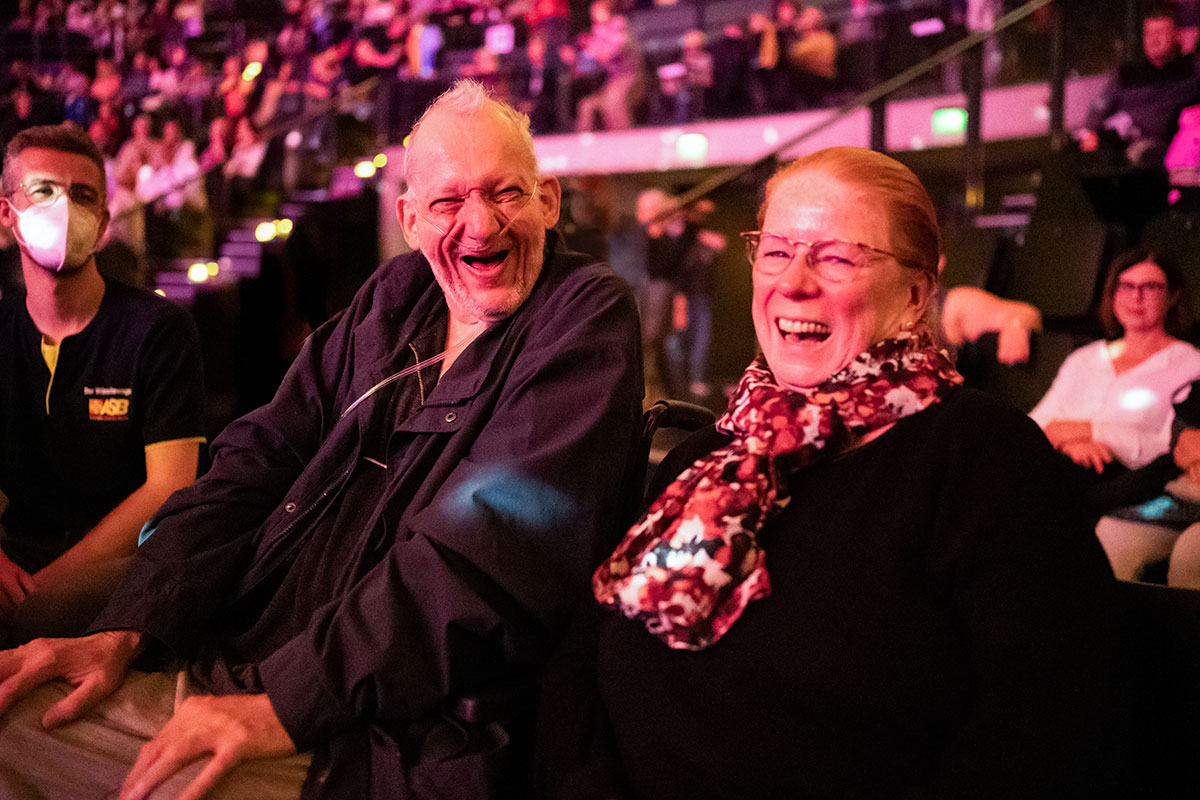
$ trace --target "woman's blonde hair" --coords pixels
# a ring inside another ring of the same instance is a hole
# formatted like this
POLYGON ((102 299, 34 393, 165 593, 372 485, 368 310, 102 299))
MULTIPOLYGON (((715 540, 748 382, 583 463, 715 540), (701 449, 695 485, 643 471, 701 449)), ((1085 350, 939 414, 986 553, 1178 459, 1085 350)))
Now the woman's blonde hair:
POLYGON ((795 160, 777 170, 766 185, 764 200, 759 210, 758 221, 760 229, 773 193, 783 181, 807 172, 818 172, 854 187, 862 197, 878 200, 890 222, 889 249, 903 266, 926 272, 936 278, 941 250, 941 239, 934 206, 921 182, 906 166, 883 154, 864 148, 840 146, 823 149, 795 160))

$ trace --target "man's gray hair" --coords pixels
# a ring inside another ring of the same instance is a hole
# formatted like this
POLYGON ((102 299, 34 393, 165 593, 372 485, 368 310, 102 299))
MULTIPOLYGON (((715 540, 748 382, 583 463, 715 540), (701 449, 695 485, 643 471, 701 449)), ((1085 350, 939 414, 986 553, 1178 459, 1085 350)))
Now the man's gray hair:
POLYGON ((404 172, 406 185, 405 197, 412 197, 412 187, 408 179, 410 162, 409 158, 415 147, 421 127, 425 120, 436 112, 467 114, 489 111, 494 113, 509 126, 521 141, 535 175, 539 174, 535 155, 529 117, 506 103, 496 99, 486 87, 470 79, 459 79, 430 105, 412 127, 405 150, 404 172))

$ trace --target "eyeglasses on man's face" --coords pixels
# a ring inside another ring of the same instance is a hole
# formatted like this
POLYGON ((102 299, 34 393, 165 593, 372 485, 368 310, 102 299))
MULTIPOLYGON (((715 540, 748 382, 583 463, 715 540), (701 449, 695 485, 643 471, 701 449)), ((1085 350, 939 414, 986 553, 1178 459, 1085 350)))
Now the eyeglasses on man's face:
POLYGON ((49 179, 32 179, 18 184, 17 191, 12 194, 22 194, 32 207, 49 207, 65 193, 73 203, 98 214, 104 209, 104 197, 98 188, 86 183, 72 183, 68 185, 49 179))
POLYGON ((532 190, 527 191, 518 186, 511 186, 489 194, 482 189, 474 189, 462 196, 438 196, 422 208, 418 205, 420 215, 443 235, 447 235, 459 223, 461 215, 470 202, 470 198, 475 194, 486 207, 489 213, 498 219, 502 227, 500 234, 504 233, 512 223, 514 219, 530 205, 537 193, 537 183, 532 190))
POLYGON ((782 235, 761 231, 750 231, 740 234, 745 243, 747 257, 754 269, 765 275, 778 275, 788 268, 801 248, 806 248, 805 259, 807 265, 823 282, 842 283, 854 280, 870 265, 872 255, 885 256, 899 260, 895 254, 861 243, 835 239, 811 241, 791 239, 782 235))

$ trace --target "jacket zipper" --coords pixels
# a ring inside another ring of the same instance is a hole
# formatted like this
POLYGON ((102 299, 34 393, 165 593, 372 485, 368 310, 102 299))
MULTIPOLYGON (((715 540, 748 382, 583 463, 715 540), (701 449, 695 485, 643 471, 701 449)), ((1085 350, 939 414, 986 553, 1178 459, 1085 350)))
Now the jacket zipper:
MULTIPOLYGON (((325 499, 344 484, 357 464, 357 459, 307 507, 294 517, 289 524, 273 537, 274 542, 266 553, 257 563, 264 564, 272 560, 275 551, 281 547, 287 536, 297 525, 322 504, 325 499)), ((273 571, 280 562, 272 563, 254 581, 242 590, 240 594, 248 593, 273 571)), ((296 543, 292 549, 293 552, 303 544, 303 540, 296 543)))

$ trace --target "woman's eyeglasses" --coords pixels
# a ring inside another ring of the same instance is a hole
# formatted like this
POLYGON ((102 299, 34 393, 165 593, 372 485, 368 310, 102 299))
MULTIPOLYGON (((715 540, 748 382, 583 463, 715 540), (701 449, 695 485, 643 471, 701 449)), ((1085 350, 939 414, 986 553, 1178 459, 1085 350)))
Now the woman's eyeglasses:
POLYGON ((766 275, 776 275, 782 273, 792 262, 801 247, 807 248, 805 255, 806 264, 821 280, 834 283, 850 282, 868 266, 871 254, 883 255, 899 260, 895 254, 865 244, 834 239, 813 241, 797 240, 764 231, 750 231, 740 234, 746 245, 747 258, 755 269, 766 275))
POLYGON ((1133 296, 1142 296, 1157 297, 1163 295, 1167 290, 1167 284, 1161 281, 1149 281, 1140 283, 1122 280, 1117 283, 1114 291, 1119 294, 1133 296))

